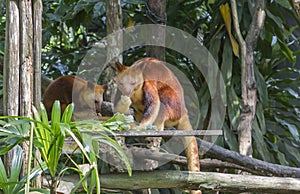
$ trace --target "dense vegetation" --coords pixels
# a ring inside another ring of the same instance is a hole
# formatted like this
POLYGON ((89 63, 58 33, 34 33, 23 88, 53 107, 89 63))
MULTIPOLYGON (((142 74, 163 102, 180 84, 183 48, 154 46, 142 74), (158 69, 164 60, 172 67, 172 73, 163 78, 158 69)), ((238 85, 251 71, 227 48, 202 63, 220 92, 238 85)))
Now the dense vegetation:
MULTIPOLYGON (((297 57, 299 46, 299 21, 289 1, 268 1, 264 29, 260 35, 255 54, 258 95, 257 111, 253 127, 253 152, 254 157, 267 161, 280 164, 300 167, 300 118, 299 97, 300 71, 297 57)), ((43 60, 42 69, 44 74, 49 77, 55 78, 61 75, 75 73, 87 51, 92 48, 93 44, 106 36, 105 0, 63 0, 59 1, 49 0, 43 0, 43 60)), ((234 150, 238 150, 236 130, 241 107, 240 60, 234 53, 220 10, 220 6, 226 4, 226 0, 215 1, 169 0, 167 6, 167 25, 178 28, 195 36, 208 48, 218 64, 224 77, 226 85, 227 99, 226 120, 223 127, 224 135, 219 137, 217 143, 222 146, 234 150)), ((178 67, 189 77, 198 94, 200 111, 203 114, 200 119, 199 129, 205 127, 206 116, 210 109, 208 105, 210 98, 209 91, 202 75, 194 71, 194 66, 186 57, 167 49, 166 60, 178 67)), ((147 23, 145 3, 141 0, 122 0, 122 6, 124 27, 147 23)), ((250 1, 241 1, 238 5, 238 13, 240 20, 241 30, 244 36, 247 34, 253 13, 253 7, 250 1)), ((4 48, 5 14, 4 0, 0 0, 0 60, 3 60, 4 48)), ((139 47, 125 52, 123 57, 126 64, 130 64, 137 59, 145 56, 145 48, 139 47)))
MULTIPOLYGON (((299 128, 300 124, 299 115, 299 67, 296 61, 297 49, 299 44, 297 34, 299 30, 298 20, 289 2, 285 1, 267 2, 267 15, 263 31, 260 36, 255 54, 256 68, 256 75, 259 99, 253 129, 253 136, 254 156, 263 160, 288 165, 299 166, 300 153, 298 152, 300 144, 299 128)), ((59 3, 55 1, 44 1, 43 24, 43 43, 44 47, 43 54, 43 71, 47 76, 56 77, 62 74, 68 74, 75 72, 82 59, 95 42, 106 36, 105 19, 105 2, 93 0, 73 1, 64 0, 59 3)), ((169 0, 167 6, 167 25, 172 26, 199 37, 214 57, 223 73, 227 89, 227 98, 228 104, 227 108, 226 121, 223 128, 224 136, 219 138, 218 144, 237 151, 237 140, 236 133, 238 116, 240 112, 241 103, 240 99, 241 93, 240 86, 240 59, 234 55, 219 7, 227 1, 177 1, 169 0), (238 103, 230 103, 234 101, 238 103)), ((193 64, 183 56, 167 49, 167 61, 181 68, 188 77, 193 80, 194 86, 199 95, 200 112, 206 114, 209 109, 206 105, 210 97, 202 76, 194 72, 193 64)), ((127 1, 123 0, 122 5, 124 27, 141 24, 149 23, 145 15, 146 10, 144 1, 127 1)), ((243 35, 247 33, 253 12, 252 5, 246 2, 238 4, 238 12, 243 35)), ((125 63, 129 64, 144 55, 144 48, 138 48, 125 52, 124 57, 125 63), (130 57, 134 54, 135 58, 130 57)), ((205 125, 205 116, 201 116, 199 129, 205 125)))

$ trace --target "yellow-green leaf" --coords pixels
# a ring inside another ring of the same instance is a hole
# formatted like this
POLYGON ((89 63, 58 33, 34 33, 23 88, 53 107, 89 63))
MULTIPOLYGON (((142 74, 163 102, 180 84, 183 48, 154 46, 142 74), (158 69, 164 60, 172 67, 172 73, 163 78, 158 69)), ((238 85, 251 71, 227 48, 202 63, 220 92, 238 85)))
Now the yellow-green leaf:
POLYGON ((230 39, 233 51, 233 53, 236 55, 234 56, 239 56, 239 46, 237 42, 231 32, 231 22, 232 24, 230 8, 227 2, 226 4, 222 5, 221 4, 219 8, 221 13, 221 14, 225 24, 226 29, 230 39))

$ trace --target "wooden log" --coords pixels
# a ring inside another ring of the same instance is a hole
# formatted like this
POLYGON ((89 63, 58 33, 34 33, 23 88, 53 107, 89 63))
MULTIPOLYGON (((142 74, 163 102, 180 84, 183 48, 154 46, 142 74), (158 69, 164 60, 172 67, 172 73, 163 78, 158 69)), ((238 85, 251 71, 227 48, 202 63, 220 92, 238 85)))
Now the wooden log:
POLYGON ((102 174, 100 178, 101 180, 101 187, 108 189, 133 190, 151 188, 166 188, 189 189, 198 189, 210 191, 235 192, 250 192, 273 193, 291 194, 290 193, 296 194, 300 193, 300 179, 293 178, 269 177, 246 175, 240 175, 226 174, 207 172, 197 172, 175 171, 154 171, 152 172, 134 172, 132 176, 128 176, 128 174, 102 174))
POLYGON ((291 177, 300 178, 300 168, 289 167, 276 164, 270 163, 263 161, 250 157, 242 155, 236 152, 225 149, 221 147, 197 138, 198 144, 200 147, 199 151, 201 152, 205 152, 206 155, 212 158, 236 164, 256 171, 260 171, 265 174, 267 174, 270 176, 291 177))

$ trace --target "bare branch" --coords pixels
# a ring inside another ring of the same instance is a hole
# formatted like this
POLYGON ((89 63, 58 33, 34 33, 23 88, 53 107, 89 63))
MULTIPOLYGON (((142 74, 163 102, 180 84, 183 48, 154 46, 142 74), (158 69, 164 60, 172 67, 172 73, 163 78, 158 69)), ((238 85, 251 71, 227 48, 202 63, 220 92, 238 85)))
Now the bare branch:
POLYGON ((216 173, 206 172, 194 172, 172 171, 155 171, 151 172, 134 172, 132 176, 128 176, 128 174, 111 174, 101 175, 101 188, 128 190, 133 190, 151 188, 168 188, 191 189, 198 189, 212 191, 237 192, 247 192, 280 193, 300 193, 300 179, 290 178, 267 177, 248 175, 236 175, 216 173))
POLYGON ((212 158, 232 163, 257 171, 261 171, 263 174, 271 176, 289 177, 293 177, 300 178, 300 168, 297 168, 279 165, 266 162, 240 154, 236 152, 225 149, 221 147, 208 142, 206 142, 198 138, 197 137, 198 145, 201 145, 199 149, 199 152, 205 152, 205 154, 212 158))

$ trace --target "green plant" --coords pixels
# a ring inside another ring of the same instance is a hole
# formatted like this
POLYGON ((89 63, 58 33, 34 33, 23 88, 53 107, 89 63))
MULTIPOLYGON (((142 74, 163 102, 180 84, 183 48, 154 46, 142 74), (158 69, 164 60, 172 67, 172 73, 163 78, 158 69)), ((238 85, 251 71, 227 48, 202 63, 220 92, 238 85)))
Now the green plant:
MULTIPOLYGON (((24 193, 24 189, 27 177, 30 180, 34 179, 37 175, 42 173, 42 170, 46 169, 46 167, 45 163, 43 163, 39 166, 33 168, 28 177, 26 176, 19 180, 22 165, 23 157, 23 152, 22 148, 18 145, 14 147, 13 152, 13 157, 10 172, 10 176, 7 176, 6 169, 0 157, 0 191, 1 189, 4 194, 15 194, 24 193)), ((48 192, 44 189, 33 189, 31 190, 39 191, 44 193, 48 192)))
POLYGON ((97 162, 98 164, 99 152, 99 142, 107 145, 114 150, 124 164, 130 176, 132 174, 131 163, 126 154, 123 150, 121 146, 113 139, 108 135, 114 136, 113 130, 125 130, 129 128, 129 123, 132 123, 132 118, 126 116, 118 113, 106 121, 88 120, 78 121, 71 124, 72 132, 69 132, 72 137, 76 142, 84 156, 84 157, 88 162, 89 168, 88 172, 83 172, 80 166, 73 162, 81 178, 79 183, 71 190, 74 192, 82 185, 87 193, 93 193, 93 189, 96 188, 97 193, 100 192, 99 176, 97 162), (87 178, 91 176, 89 184, 87 182, 87 178))
POLYGON ((107 133, 112 133, 110 128, 117 129, 121 123, 125 123, 123 120, 118 122, 114 119, 118 117, 117 115, 106 122, 92 120, 88 120, 75 122, 71 122, 72 113, 74 108, 73 104, 68 105, 61 117, 60 111, 60 105, 59 101, 55 101, 53 105, 51 120, 51 122, 48 121, 46 110, 41 102, 41 108, 40 115, 35 108, 33 108, 35 125, 34 129, 37 148, 40 150, 42 158, 45 162, 48 168, 51 178, 50 187, 51 193, 55 193, 59 179, 63 176, 64 172, 71 169, 79 173, 81 178, 81 179, 75 186, 73 190, 74 192, 82 185, 87 193, 92 193, 96 188, 96 193, 100 193, 100 181, 97 164, 98 156, 98 141, 107 144, 115 149, 124 162, 128 170, 129 174, 131 174, 131 170, 129 161, 121 148, 116 141, 109 137, 107 133), (75 168, 69 167, 64 168, 61 172, 58 173, 58 166, 65 139, 69 135, 76 143, 75 150, 77 146, 83 155, 89 166, 89 171, 85 174, 77 163, 73 162, 75 168), (92 135, 82 132, 94 132, 100 135, 93 139, 92 135), (87 184, 88 177, 90 177, 90 182, 87 184))
POLYGON ((39 114, 37 110, 33 107, 33 112, 35 123, 34 132, 36 140, 36 145, 40 152, 43 160, 46 164, 50 173, 51 181, 49 185, 51 193, 56 193, 57 185, 57 168, 65 138, 66 138, 66 132, 65 128, 69 127, 68 123, 70 123, 74 107, 74 104, 68 105, 61 118, 61 112, 60 105, 59 101, 55 101, 53 105, 52 113, 52 117, 51 123, 49 123, 45 107, 41 103, 41 114, 39 114))
MULTIPOLYGON (((8 119, 8 121, 0 120, 0 155, 4 154, 16 146, 18 153, 14 153, 14 157, 23 156, 18 152, 22 151, 18 144, 30 140, 29 144, 33 144, 40 151, 43 162, 40 166, 33 169, 33 173, 37 171, 36 169, 48 170, 50 175, 49 186, 51 193, 55 193, 59 182, 64 174, 68 170, 72 170, 79 173, 81 180, 74 186, 73 193, 81 186, 85 189, 87 193, 93 193, 96 189, 96 193, 100 193, 100 180, 98 170, 98 145, 99 141, 112 147, 124 162, 130 176, 131 174, 131 169, 129 160, 119 144, 108 135, 114 136, 113 130, 118 130, 127 129, 131 120, 123 115, 117 114, 110 119, 106 121, 87 120, 75 122, 70 122, 74 107, 73 103, 69 105, 61 117, 60 105, 59 101, 55 101, 53 105, 52 114, 52 120, 49 122, 44 105, 41 103, 41 109, 39 113, 33 106, 33 119, 25 117, 15 116, 1 116, 0 119, 8 119), (83 165, 89 165, 88 173, 81 169, 81 165, 75 162, 69 157, 75 167, 64 166, 63 170, 58 168, 60 161, 65 138, 69 136, 75 141, 74 149, 79 148, 83 156, 83 165), (28 136, 30 127, 34 133, 30 132, 30 139, 28 136), (88 133, 93 131, 93 135, 88 133), (95 137, 94 133, 98 133, 95 137), (87 182, 89 177, 89 185, 87 182)), ((13 190, 8 186, 14 184, 18 184, 13 177, 9 182, 3 182, 0 187, 6 189, 4 192, 9 193, 13 190)), ((19 173, 19 167, 22 163, 14 164, 14 172, 19 173)), ((0 178, 7 180, 4 167, 1 172, 0 178)), ((24 189, 26 179, 22 179, 22 184, 18 188, 24 189)), ((23 160, 18 157, 18 160, 14 158, 15 162, 23 160)), ((30 187, 26 187, 28 192, 30 187)), ((2 167, 4 165, 1 160, 2 167)))

